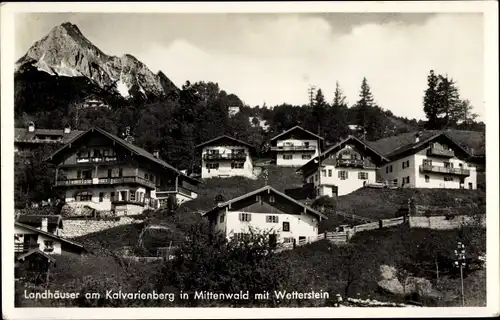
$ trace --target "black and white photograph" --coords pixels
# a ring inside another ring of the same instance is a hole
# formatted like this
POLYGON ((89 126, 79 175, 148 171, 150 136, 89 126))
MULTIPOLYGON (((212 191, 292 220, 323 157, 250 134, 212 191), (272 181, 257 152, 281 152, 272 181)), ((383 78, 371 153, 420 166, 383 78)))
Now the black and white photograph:
POLYGON ((175 308, 175 313, 155 311, 159 317, 185 318, 183 310, 198 310, 197 316, 220 316, 212 308, 232 308, 234 317, 263 317, 251 309, 288 310, 288 316, 313 316, 318 307, 324 316, 355 315, 358 309, 364 317, 389 315, 393 311, 405 316, 470 315, 498 315, 498 189, 498 41, 498 3, 487 1, 462 1, 463 9, 431 1, 410 7, 401 2, 363 4, 355 1, 350 3, 231 3, 205 3, 197 9, 187 3, 174 4, 104 3, 53 3, 4 3, 2 7, 2 242, 3 285, 10 293, 2 298, 10 313, 7 319, 38 318, 47 309, 67 310, 56 317, 103 317, 97 310, 133 308, 120 314, 125 317, 149 317, 148 308, 175 308))

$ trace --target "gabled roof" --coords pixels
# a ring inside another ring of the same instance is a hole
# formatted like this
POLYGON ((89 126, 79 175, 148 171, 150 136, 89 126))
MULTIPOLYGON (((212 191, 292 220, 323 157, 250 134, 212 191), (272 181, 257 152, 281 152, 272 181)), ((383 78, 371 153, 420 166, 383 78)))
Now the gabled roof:
POLYGON ((59 215, 28 215, 18 214, 16 217, 16 221, 25 224, 41 224, 43 218, 47 218, 48 220, 48 224, 51 225, 56 225, 60 228, 62 228, 62 217, 59 215))
POLYGON ((308 134, 317 138, 317 139, 324 140, 324 138, 322 137, 297 125, 277 135, 270 139, 271 141, 275 140, 280 137, 291 132, 295 130, 300 130, 308 134))
POLYGON ((302 203, 283 193, 278 191, 270 186, 265 186, 248 193, 219 204, 210 210, 202 214, 204 216, 227 206, 231 204, 247 198, 265 191, 269 191, 274 193, 293 203, 298 205, 302 207, 306 210, 315 215, 324 219, 328 219, 327 217, 318 211, 302 203))
POLYGON ((215 142, 220 140, 227 139, 232 141, 238 144, 244 145, 248 147, 253 150, 255 149, 253 146, 248 143, 245 142, 237 139, 233 137, 227 135, 223 135, 202 143, 196 146, 195 147, 195 148, 199 148, 210 144, 214 144, 215 142))
POLYGON ((43 143, 52 142, 67 143, 84 131, 77 130, 72 130, 68 133, 64 133, 64 130, 56 129, 36 129, 32 132, 29 132, 27 128, 14 128, 14 142, 43 143), (61 141, 53 141, 35 140, 36 135, 53 136, 57 136, 61 138, 61 141))
MULTIPOLYGON (((390 160, 386 157, 373 148, 365 141, 361 140, 354 136, 350 135, 348 137, 334 145, 330 147, 329 148, 319 155, 319 158, 322 160, 327 157, 328 154, 350 140, 353 140, 363 145, 369 150, 378 156, 383 160, 389 162, 390 160)), ((310 160, 301 167, 296 170, 296 172, 300 172, 301 171, 312 163, 317 160, 318 155, 310 160)))
POLYGON ((100 128, 96 127, 92 127, 86 131, 81 134, 77 136, 62 147, 56 151, 51 155, 44 160, 47 161, 51 161, 53 157, 61 152, 67 148, 73 143, 88 133, 96 131, 101 134, 115 142, 124 147, 135 154, 155 163, 167 169, 171 170, 175 172, 184 178, 190 181, 197 183, 202 183, 202 182, 187 175, 182 172, 166 162, 156 157, 152 154, 143 149, 124 140, 100 128))
POLYGON ((54 258, 40 250, 38 249, 40 248, 35 248, 27 252, 16 257, 16 260, 23 260, 27 257, 33 254, 39 254, 43 256, 48 260, 53 263, 56 261, 55 258, 54 258))
POLYGON ((83 245, 74 241, 60 237, 49 232, 46 232, 31 226, 15 221, 15 225, 43 235, 48 237, 59 241, 78 248, 82 250, 82 251, 86 251, 83 245))

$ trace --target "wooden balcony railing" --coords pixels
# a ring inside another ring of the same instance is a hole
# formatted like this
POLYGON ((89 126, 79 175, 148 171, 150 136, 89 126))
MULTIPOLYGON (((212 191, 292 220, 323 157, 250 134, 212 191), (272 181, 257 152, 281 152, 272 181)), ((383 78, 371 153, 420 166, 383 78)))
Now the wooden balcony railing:
POLYGON ((204 154, 203 157, 204 160, 245 160, 248 154, 244 153, 227 153, 225 154, 204 154))
POLYGON ((427 155, 429 156, 440 157, 451 158, 455 156, 455 154, 453 150, 446 149, 440 148, 430 147, 432 148, 427 149, 427 155))
POLYGON ((99 157, 77 157, 76 162, 79 163, 104 163, 102 162, 109 163, 114 163, 117 161, 117 157, 115 156, 101 156, 99 157))
POLYGON ((465 176, 469 176, 470 174, 470 170, 461 168, 452 168, 439 166, 429 165, 420 165, 420 172, 424 172, 441 173, 448 174, 465 176))
POLYGON ((364 167, 364 160, 358 159, 345 159, 337 158, 336 163, 336 167, 364 167))
POLYGON ((294 146, 272 146, 271 149, 273 151, 315 151, 317 147, 313 146, 301 145, 296 145, 294 146))
POLYGON ((37 244, 14 243, 14 252, 21 253, 27 252, 33 249, 39 248, 39 245, 37 244))
MULTIPOLYGON (((100 178, 99 177, 96 184, 109 184, 113 185, 129 183, 136 183, 151 188, 155 188, 155 183, 151 181, 145 179, 139 176, 126 176, 122 177, 100 178)), ((94 183, 92 178, 88 179, 71 179, 57 180, 55 184, 56 186, 60 186, 93 185, 94 183)))

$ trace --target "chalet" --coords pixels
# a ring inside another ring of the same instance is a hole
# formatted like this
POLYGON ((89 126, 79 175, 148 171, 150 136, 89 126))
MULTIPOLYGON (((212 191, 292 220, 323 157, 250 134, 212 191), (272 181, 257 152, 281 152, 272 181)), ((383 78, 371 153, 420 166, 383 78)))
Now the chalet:
POLYGON ((201 176, 203 179, 217 177, 229 177, 240 176, 250 178, 255 178, 253 171, 253 165, 252 156, 255 152, 254 147, 247 143, 226 135, 224 135, 205 142, 195 147, 196 149, 201 150, 202 158, 201 176))
POLYGON ((91 94, 83 99, 77 104, 77 108, 86 110, 91 109, 99 109, 103 108, 106 109, 110 109, 110 107, 108 103, 103 99, 95 95, 91 94))
POLYGON ((266 186, 246 194, 225 202, 218 203, 214 208, 203 214, 208 219, 213 231, 222 233, 229 239, 233 237, 240 238, 250 235, 251 233, 258 232, 268 233, 272 243, 284 243, 297 242, 307 240, 318 235, 318 227, 319 221, 328 218, 317 211, 269 186, 266 186))
POLYGON ((41 230, 47 232, 57 235, 59 234, 59 230, 63 228, 62 217, 59 215, 24 215, 18 214, 14 220, 18 222, 41 230))
POLYGON ((389 160, 370 147, 363 141, 353 136, 349 137, 338 143, 308 162, 296 171, 303 174, 305 182, 313 184, 316 190, 317 196, 326 196, 345 195, 365 186, 367 183, 376 181, 376 174, 377 168, 389 160))
MULTIPOLYGON (((455 189, 462 188, 477 189, 477 161, 483 157, 473 155, 458 143, 445 132, 440 132, 426 131, 428 132, 412 133, 409 141, 407 137, 400 137, 399 144, 392 144, 398 146, 391 151, 387 152, 386 157, 391 161, 379 168, 379 177, 392 182, 400 187, 423 188, 448 188, 455 189)), ((371 143, 376 146, 391 144, 391 141, 384 141, 371 143)))
POLYGON ((81 134, 51 155, 46 160, 56 165, 55 180, 55 185, 65 196, 66 204, 78 211, 86 206, 99 211, 110 211, 118 215, 128 215, 139 214, 147 208, 156 209, 166 204, 169 200, 174 199, 179 203, 197 198, 196 186, 201 182, 184 174, 156 156, 122 139, 99 128, 91 128, 81 134))
POLYGON ((63 130, 51 129, 36 129, 34 123, 30 122, 27 128, 15 128, 14 133, 14 153, 24 154, 42 145, 62 145, 70 141, 83 132, 78 130, 71 130, 71 126, 66 126, 63 130))
POLYGON ((305 164, 320 153, 322 148, 324 139, 321 137, 299 126, 295 126, 277 135, 270 140, 271 145, 271 149, 276 155, 276 164, 279 166, 285 166, 294 167, 301 166, 305 164))
POLYGON ((15 256, 18 257, 34 250, 39 250, 44 253, 50 255, 59 255, 64 252, 76 254, 81 254, 85 252, 85 248, 80 244, 71 240, 63 238, 54 234, 32 226, 15 221, 14 224, 14 246, 15 256))

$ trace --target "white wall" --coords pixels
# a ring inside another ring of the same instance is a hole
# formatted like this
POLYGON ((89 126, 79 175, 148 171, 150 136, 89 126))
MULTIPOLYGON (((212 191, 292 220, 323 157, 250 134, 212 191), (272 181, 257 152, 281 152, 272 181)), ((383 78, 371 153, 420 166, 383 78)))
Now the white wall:
POLYGON ((57 255, 61 254, 61 243, 58 241, 54 239, 25 228, 15 225, 15 229, 13 233, 21 235, 17 241, 15 238, 14 243, 17 244, 23 244, 24 242, 24 235, 27 234, 36 234, 38 235, 37 239, 37 243, 39 247, 40 250, 48 254, 57 254, 57 255), (45 245, 44 241, 47 241, 45 240, 52 241, 53 243, 54 250, 51 252, 45 252, 45 245))
POLYGON ((410 176, 409 184, 404 182, 404 187, 415 187, 416 179, 416 173, 419 169, 414 155, 411 155, 386 164, 378 169, 379 176, 383 179, 391 183, 397 178, 397 186, 402 188, 403 184, 403 178, 410 176), (409 166, 404 168, 402 164, 407 162, 409 160, 409 166), (389 168, 389 172, 387 173, 385 168, 389 168), (392 173, 391 170, 391 165, 392 167, 392 173))
POLYGON ((315 151, 290 151, 282 150, 276 151, 276 164, 279 166, 283 166, 296 167, 301 166, 305 164, 313 158, 319 154, 318 140, 308 140, 288 139, 283 140, 277 140, 277 147, 284 147, 285 145, 290 143, 294 146, 303 146, 307 141, 311 147, 315 147, 315 151), (283 155, 292 155, 292 159, 283 159, 283 155), (309 155, 312 157, 308 159, 302 159, 302 155, 309 155))
POLYGON ((257 177, 253 173, 253 162, 250 153, 249 148, 245 146, 208 146, 203 148, 202 152, 202 162, 201 175, 203 179, 207 178, 220 177, 228 177, 241 176, 254 179, 257 177), (231 153, 231 149, 243 149, 247 156, 244 162, 244 167, 241 169, 232 169, 231 164, 233 160, 224 159, 220 160, 215 160, 205 161, 203 158, 204 154, 208 153, 208 150, 218 150, 220 154, 227 154, 231 153), (207 169, 206 166, 207 162, 212 163, 219 163, 219 169, 207 169))
POLYGON ((239 211, 220 211, 217 216, 216 230, 225 231, 226 236, 229 238, 235 233, 249 233, 250 230, 271 231, 275 231, 278 235, 278 241, 283 242, 284 238, 295 238, 298 244, 299 237, 312 237, 318 235, 318 218, 311 215, 302 213, 301 215, 270 213, 256 213, 244 212, 251 214, 251 222, 244 222, 239 220, 239 211), (269 215, 278 216, 278 223, 272 223, 266 222, 266 216, 269 215), (286 232, 282 230, 283 222, 290 222, 290 231, 286 232), (219 222, 221 214, 226 214, 223 224, 219 222))
MULTIPOLYGON (((317 187, 319 182, 321 186, 320 191, 320 196, 332 196, 332 188, 328 185, 334 185, 338 187, 338 195, 340 196, 348 194, 363 187, 365 182, 375 181, 376 173, 376 169, 351 168, 345 167, 336 167, 332 165, 324 165, 322 170, 327 170, 321 174, 321 179, 313 179, 314 186, 317 187), (359 172, 364 172, 368 173, 368 180, 359 179, 359 172), (339 176, 339 171, 347 171, 347 179, 341 180, 339 176), (331 177, 329 174, 331 169, 331 177)), ((315 174, 317 176, 318 170, 306 178, 306 182, 311 182, 311 178, 314 178, 315 174)))

